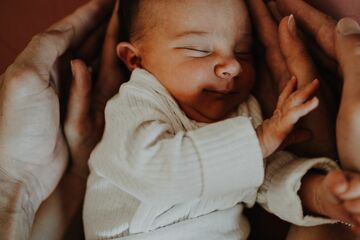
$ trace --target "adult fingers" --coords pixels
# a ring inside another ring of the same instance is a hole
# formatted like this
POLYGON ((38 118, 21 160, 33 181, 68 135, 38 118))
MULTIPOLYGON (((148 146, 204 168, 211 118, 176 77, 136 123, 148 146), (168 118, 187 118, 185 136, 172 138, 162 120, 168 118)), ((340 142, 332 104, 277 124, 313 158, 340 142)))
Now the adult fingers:
POLYGON ((360 26, 356 21, 349 18, 345 18, 340 20, 337 26, 336 31, 336 54, 344 79, 344 87, 343 91, 348 91, 349 94, 354 92, 360 94, 359 88, 353 86, 357 86, 360 78, 360 26))
POLYGON ((65 128, 71 128, 70 131, 65 131, 69 134, 77 134, 77 129, 81 129, 81 126, 85 124, 89 120, 90 116, 90 112, 89 110, 91 101, 91 76, 88 70, 86 65, 80 60, 71 60, 71 67, 73 75, 73 78, 70 89, 67 112, 65 123, 65 128))
POLYGON ((297 32, 297 28, 293 14, 289 17, 285 17, 281 22, 279 28, 279 36, 280 46, 287 63, 287 66, 291 74, 296 76, 298 80, 298 85, 301 86, 305 85, 314 79, 318 77, 316 71, 315 67, 310 56, 307 52, 307 50, 304 44, 299 37, 297 32))
POLYGON ((114 9, 113 14, 110 20, 109 25, 105 37, 103 49, 100 66, 101 66, 98 79, 95 87, 97 91, 95 98, 96 107, 97 112, 102 113, 105 107, 107 101, 118 91, 119 87, 125 80, 124 74, 120 66, 120 61, 116 54, 116 46, 118 42, 120 25, 117 13, 120 2, 118 0, 114 9))
MULTIPOLYGON (((307 47, 309 49, 309 53, 313 56, 317 63, 319 63, 325 68, 327 72, 330 72, 337 73, 337 65, 336 61, 332 58, 328 57, 324 51, 315 43, 312 37, 302 32, 301 29, 297 29, 297 33, 298 33, 300 39, 302 39, 304 43, 307 47)), ((282 16, 275 1, 269 1, 268 4, 269 8, 272 12, 274 17, 277 19, 281 17, 281 19, 277 21, 280 22, 282 18, 281 15, 282 16)), ((339 88, 338 83, 339 85, 338 81, 334 82, 331 83, 335 86, 333 87, 338 90, 339 88)))
POLYGON ((102 46, 108 23, 109 22, 103 22, 99 27, 90 33, 88 38, 81 42, 79 46, 74 52, 73 58, 77 58, 82 59, 87 65, 91 65, 100 58, 101 50, 102 50, 102 46))
POLYGON ((326 53, 329 56, 335 59, 335 55, 334 40, 335 39, 334 32, 336 21, 329 16, 319 11, 302 0, 277 0, 277 5, 280 12, 285 15, 293 14, 300 24, 305 27, 307 31, 311 33, 315 38, 317 42, 326 53))
MULTIPOLYGON (((314 139, 310 142, 297 147, 297 154, 304 154, 312 156, 328 156, 335 157, 335 152, 334 151, 335 147, 334 132, 332 132, 335 117, 333 107, 335 103, 327 84, 322 83, 317 94, 322 104, 313 112, 301 120, 301 124, 304 128, 311 129, 314 136, 314 139), (322 123, 318 124, 320 120, 322 123)), ((291 74, 296 76, 298 80, 298 86, 306 85, 314 79, 318 79, 317 71, 311 58, 304 44, 298 36, 297 32, 297 28, 294 17, 286 17, 281 22, 279 28, 279 39, 281 48, 286 61, 287 66, 291 74)))
POLYGON ((269 67, 272 77, 276 82, 278 86, 279 92, 283 89, 285 85, 290 78, 290 75, 287 68, 281 52, 278 40, 278 27, 267 8, 263 0, 253 0, 248 2, 249 8, 259 37, 261 42, 265 48, 265 55, 266 61, 269 67))
POLYGON ((20 65, 32 67, 41 73, 46 74, 50 70, 57 58, 63 54, 70 46, 74 46, 80 42, 89 32, 94 29, 109 12, 113 3, 113 0, 93 0, 79 8, 72 14, 53 25, 44 32, 37 35, 33 38, 27 47, 20 55, 15 62, 20 65))
POLYGON ((277 5, 276 1, 269 1, 267 4, 268 8, 276 22, 279 23, 283 17, 278 8, 277 5))

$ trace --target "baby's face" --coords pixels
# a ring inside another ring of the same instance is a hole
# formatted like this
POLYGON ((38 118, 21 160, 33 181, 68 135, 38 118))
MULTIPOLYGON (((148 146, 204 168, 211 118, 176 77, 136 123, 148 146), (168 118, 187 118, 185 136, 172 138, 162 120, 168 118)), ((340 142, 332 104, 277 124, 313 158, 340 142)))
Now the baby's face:
POLYGON ((244 101, 249 95, 255 80, 255 74, 252 59, 252 36, 250 20, 245 2, 241 0, 188 0, 174 1, 164 1, 154 1, 155 24, 150 30, 146 32, 143 38, 134 44, 139 50, 141 57, 141 66, 153 74, 165 87, 172 95, 189 118, 202 122, 213 122, 224 119, 235 110, 238 104, 244 101))

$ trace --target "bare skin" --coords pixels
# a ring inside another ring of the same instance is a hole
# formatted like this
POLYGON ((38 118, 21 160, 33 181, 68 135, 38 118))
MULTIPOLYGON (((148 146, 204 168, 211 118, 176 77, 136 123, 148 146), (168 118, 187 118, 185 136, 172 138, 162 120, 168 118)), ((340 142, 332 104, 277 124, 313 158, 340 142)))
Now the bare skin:
POLYGON ((118 59, 114 50, 117 43, 117 35, 120 28, 116 12, 118 7, 117 3, 107 28, 103 45, 103 50, 100 56, 101 66, 96 83, 92 83, 91 79, 92 77, 87 67, 83 61, 78 59, 71 62, 71 66, 73 79, 72 80, 68 102, 67 115, 64 126, 65 135, 69 146, 70 155, 72 160, 72 167, 63 177, 57 188, 41 206, 36 216, 31 235, 31 239, 35 239, 44 238, 45 234, 47 239, 63 239, 66 233, 66 239, 76 239, 83 238, 82 215, 82 205, 86 187, 86 181, 89 171, 87 165, 88 159, 92 150, 101 138, 104 126, 104 110, 106 101, 114 95, 119 87, 124 78, 118 66, 118 59), (58 206, 66 205, 66 212, 58 206))
MULTIPOLYGON (((106 101, 110 98, 123 79, 111 56, 115 55, 111 41, 114 37, 114 23, 109 31, 103 55, 104 68, 100 72, 100 78, 95 87, 97 91, 90 91, 90 76, 85 65, 79 61, 73 61, 74 79, 65 121, 66 145, 60 120, 59 92, 65 84, 64 69, 69 69, 70 65, 67 56, 73 54, 80 56, 88 63, 95 62, 99 53, 93 50, 98 48, 104 28, 102 22, 111 12, 114 2, 110 0, 93 0, 77 10, 74 14, 55 24, 46 31, 34 37, 27 47, 1 77, 1 108, 0 128, 2 129, 1 142, 0 176, 2 193, 0 203, 2 207, 0 230, 0 239, 29 239, 34 218, 36 218, 33 233, 34 238, 39 235, 49 234, 49 239, 60 238, 81 205, 85 189, 85 179, 88 173, 86 162, 90 152, 102 134, 103 124, 103 112, 106 101), (71 156, 71 164, 63 176, 68 163, 68 156, 71 156), (41 227, 44 221, 48 230, 46 234, 41 227), (60 206, 68 206, 64 209, 56 211, 60 206), (47 197, 49 199, 40 206, 47 197), (94 38, 87 38, 90 34, 94 38), (38 215, 34 216, 39 208, 38 215)), ((61 107, 65 103, 64 99, 60 99, 61 107)))
MULTIPOLYGON (((315 79, 320 79, 320 89, 316 94, 321 102, 320 106, 313 112, 304 118, 301 124, 301 128, 309 129, 312 133, 313 137, 311 141, 297 145, 291 149, 301 156, 327 156, 332 158, 336 158, 335 130, 335 112, 328 107, 333 106, 334 100, 327 97, 326 91, 328 91, 326 84, 322 82, 309 55, 303 50, 305 46, 299 38, 297 32, 296 24, 294 18, 283 19, 278 29, 277 24, 273 19, 271 15, 263 1, 256 0, 248 2, 251 10, 255 24, 261 42, 265 47, 265 56, 272 78, 271 82, 277 87, 279 92, 283 88, 287 80, 287 76, 296 76, 298 80, 298 86, 301 86, 315 79), (314 122, 320 123, 315 126, 314 122)), ((261 89, 261 84, 259 84, 259 89, 261 96, 258 97, 262 103, 268 100, 261 100, 264 96, 268 97, 269 93, 261 94, 267 91, 261 89)), ((270 110, 265 109, 266 112, 270 110)))
MULTIPOLYGON (((45 171, 45 175, 40 175, 39 184, 47 183, 51 182, 51 188, 41 193, 42 198, 39 198, 35 193, 39 190, 44 190, 40 185, 29 185, 23 176, 35 175, 38 171, 37 169, 28 169, 24 168, 24 171, 21 171, 13 165, 7 165, 1 160, 1 169, 7 169, 8 172, 12 169, 19 171, 17 176, 0 173, 0 181, 2 192, 0 199, 1 206, 7 206, 5 214, 11 214, 9 215, 5 215, 1 214, 7 221, 0 226, 0 233, 1 239, 27 238, 32 225, 33 214, 42 201, 41 199, 50 194, 51 190, 55 188, 63 172, 64 167, 58 167, 54 165, 53 171, 45 171), (29 212, 25 212, 22 210, 29 210, 29 212), (10 190, 12 191, 6 191, 6 189, 10 190), (6 204, 10 202, 13 204, 6 204), (25 229, 21 227, 26 226, 25 229), (54 181, 48 181, 52 179, 54 181), (23 208, 18 208, 20 206, 23 208)), ((32 68, 30 68, 31 72, 15 71, 8 70, 7 75, 0 76, 4 81, 1 87, 2 100, 11 99, 11 97, 29 91, 33 91, 44 79, 39 77, 38 73, 43 73, 42 77, 45 77, 45 81, 48 86, 49 80, 47 73, 51 72, 58 76, 59 72, 55 70, 53 63, 63 51, 71 45, 74 47, 78 41, 84 38, 84 33, 90 29, 95 27, 91 21, 94 18, 89 18, 90 22, 85 21, 84 26, 75 24, 74 28, 80 31, 74 31, 78 34, 73 35, 71 32, 63 31, 52 32, 51 38, 43 36, 46 41, 49 45, 36 44, 31 46, 38 46, 34 48, 27 48, 34 50, 35 56, 29 56, 23 55, 22 59, 27 61, 30 64, 35 62, 38 63, 36 68, 32 68), (26 88, 18 88, 19 86, 23 86, 26 82, 26 88), (29 75, 29 73, 34 73, 34 69, 36 74, 34 75, 29 75), (12 83, 9 85, 5 85, 5 82, 12 83), (49 53, 43 50, 50 50, 49 53), (52 54, 50 59, 48 54, 52 54), (52 51, 56 49, 61 51, 52 51), (31 76, 36 76, 33 78, 29 77, 31 76), (37 59, 40 61, 33 61, 37 59), (39 58, 33 58, 37 56, 39 58), (8 87, 12 85, 13 87, 8 87)), ((80 175, 86 174, 85 158, 81 157, 89 154, 92 149, 92 144, 82 144, 88 140, 87 137, 94 138, 93 142, 96 142, 96 136, 100 135, 91 133, 94 129, 87 127, 83 128, 87 124, 76 124, 85 120, 84 116, 88 115, 90 111, 83 111, 80 109, 88 109, 89 97, 86 93, 89 86, 86 83, 89 78, 86 67, 77 61, 73 63, 73 67, 75 78, 73 88, 79 87, 79 91, 83 91, 84 94, 77 95, 77 97, 81 104, 77 106, 78 111, 73 112, 75 121, 67 122, 74 127, 78 133, 73 135, 73 146, 69 146, 75 151, 80 145, 84 146, 80 152, 83 153, 73 154, 73 161, 77 161, 75 158, 79 159, 77 168, 79 171, 76 170, 68 174, 74 177, 72 179, 67 177, 68 173, 64 177, 62 181, 70 184, 60 184, 58 188, 71 189, 77 182, 73 180, 80 175), (80 82, 84 80, 85 84, 80 84, 76 86, 75 82, 79 82, 76 79, 80 82), (69 179, 68 182, 64 179, 69 179)), ((106 51, 103 57, 111 62, 106 66, 110 69, 104 69, 104 83, 108 82, 110 84, 116 82, 114 78, 110 78, 115 74, 119 74, 118 76, 122 76, 120 72, 114 67, 115 62, 110 51, 106 51), (109 75, 105 74, 110 71, 109 75)), ((99 83, 100 92, 105 93, 96 97, 91 97, 91 99, 98 99, 100 104, 95 104, 95 106, 103 106, 101 107, 94 107, 94 109, 98 109, 100 116, 101 116, 106 100, 112 94, 109 88, 103 87, 107 84, 102 85, 99 83)), ((62 146, 62 150, 52 154, 50 158, 45 158, 51 162, 55 159, 60 159, 60 166, 64 166, 66 161, 66 148, 62 146)), ((64 199, 69 202, 75 201, 75 197, 70 199, 68 195, 60 190, 58 195, 59 199, 64 199)), ((58 107, 47 107, 47 109, 55 109, 55 112, 49 112, 49 116, 52 117, 58 118, 58 107)), ((105 9, 110 9, 107 4, 101 6, 106 8, 94 8, 96 13, 105 13, 108 11, 102 11, 105 9)), ((22 137, 25 137, 23 129, 14 129, 18 131, 19 140, 13 140, 16 142, 21 142, 22 137)), ((47 142, 52 142, 56 139, 57 133, 53 136, 48 136, 42 139, 47 142)), ((25 160, 30 164, 44 158, 26 158, 25 160)), ((12 70, 20 70, 15 66, 19 66, 20 60, 17 60, 14 65, 11 66, 12 70)), ((95 56, 91 52, 83 50, 83 56, 95 56)), ((14 104, 12 109, 21 109, 22 105, 18 102, 15 102, 18 104, 14 104)), ((342 60, 344 66, 352 62, 352 58, 350 57, 348 61, 342 60)), ((43 165, 45 169, 49 169, 50 164, 44 160, 43 165)), ((343 72, 352 73, 353 68, 349 69, 343 67, 343 72)), ((345 43, 345 39, 338 38, 338 45, 345 43)), ((107 39, 114 39, 114 31, 110 31, 109 38, 107 39)), ((59 127, 48 128, 56 133, 59 131, 59 127)), ((51 92, 49 96, 53 96, 57 99, 55 92, 51 92)), ((45 97, 44 103, 49 103, 49 99, 45 97)), ((53 206, 59 206, 59 202, 55 201, 53 206)), ((339 48, 339 53, 345 49, 345 44, 343 48, 339 48)), ((64 224, 70 218, 64 218, 60 222, 64 220, 64 224)), ((92 3, 97 2, 108 2, 104 0, 102 1, 92 1, 92 3)), ((314 24, 320 20, 312 19, 314 24)), ((347 52, 343 52, 344 56, 349 56, 347 52)), ((57 26, 64 27, 64 22, 57 26)), ((26 103, 33 103, 28 98, 26 103)), ((83 196, 80 191, 80 202, 83 196)), ((89 7, 86 15, 90 14, 89 7)), ((49 236, 53 236, 55 234, 51 232, 49 236)), ((275 52, 279 49, 269 50, 275 52)), ((80 177, 80 182, 85 183, 80 177)), ((30 114, 35 113, 31 109, 30 114)), ((2 118, 0 122, 2 124, 4 122, 2 118)), ((46 117, 45 123, 49 120, 46 117)), ((9 149, 9 146, 2 149, 9 149)), ((43 206, 46 208, 46 201, 43 206)), ((94 91, 95 96, 98 91, 94 91)), ((310 179, 310 183, 313 181, 318 182, 310 179)), ((72 216, 73 212, 68 215, 72 216)), ((67 19, 66 23, 70 23, 67 19)), ((277 69, 275 65, 273 69, 277 69)), ((44 132, 42 128, 40 132, 44 132)), ((331 238, 323 238, 327 240, 331 238)), ((55 231, 58 231, 55 226, 55 231)), ((350 48, 348 51, 352 52, 350 48)), ((305 192, 307 192, 306 187, 305 188, 305 192)), ((357 79, 355 77, 351 79, 357 79)), ((7 121, 10 123, 13 121, 7 121)), ((110 28, 114 30, 115 28, 110 28)), ((33 66, 33 64, 28 66, 33 66)), ((324 231, 319 231, 323 233, 324 231)))
MULTIPOLYGON (((353 65, 358 63, 358 57, 349 53, 356 52, 356 44, 359 40, 354 35, 346 37, 335 30, 336 22, 329 17, 306 4, 304 1, 296 1, 278 0, 277 3, 281 13, 294 13, 295 18, 299 24, 312 33, 320 46, 329 57, 336 60, 339 64, 344 77, 344 89, 346 86, 346 79, 352 79, 347 82, 354 81, 348 85, 351 90, 343 90, 342 97, 342 102, 337 119, 337 145, 339 152, 341 162, 346 168, 347 162, 356 162, 354 157, 359 156, 356 147, 352 147, 360 135, 357 132, 356 118, 358 120, 357 107, 356 86, 358 85, 354 83, 359 77, 358 68, 353 65), (353 156, 352 160, 347 161, 344 155, 353 156), (345 99, 347 104, 343 104, 345 99), (354 105, 354 108, 348 109, 354 105), (339 134, 345 134, 345 137, 339 134), (345 119, 341 118, 345 115, 345 119)), ((290 41, 286 41, 286 25, 290 26, 288 18, 286 23, 284 19, 280 25, 279 34, 280 42, 284 41, 284 47, 278 48, 282 44, 277 45, 274 31, 270 32, 274 38, 267 37, 265 44, 267 52, 270 56, 275 55, 282 51, 288 51, 284 55, 293 58, 293 66, 300 70, 304 69, 304 63, 309 66, 306 59, 307 56, 300 52, 296 53, 298 44, 300 40, 290 41), (289 46, 287 50, 285 47, 285 43, 289 46)), ((350 233, 349 228, 334 225, 316 228, 304 228, 298 227, 290 232, 289 238, 294 239, 301 239, 306 233, 310 232, 319 239, 332 239, 338 235, 329 236, 330 233, 339 231, 342 232, 341 239, 345 238, 354 239, 355 236, 350 233), (300 235, 294 235, 295 232, 300 235), (327 230, 331 227, 331 231, 327 230)), ((303 181, 303 200, 308 199, 311 194, 312 189, 319 189, 320 183, 320 177, 306 176, 303 181), (308 183, 309 178, 311 179, 308 183)), ((270 18, 255 19, 262 22, 263 26, 268 26, 268 29, 274 29, 275 22, 270 18)), ((269 63, 271 70, 279 72, 284 70, 273 64, 269 63)), ((253 1, 252 4, 261 4, 260 1, 253 1)), ((275 84, 282 85, 281 82, 275 80, 275 84)), ((263 35, 265 31, 260 31, 260 35, 263 35)), ((357 233, 357 227, 352 228, 357 233)), ((307 81, 311 81, 310 77, 307 81)), ((312 208, 314 205, 308 207, 312 208)))
MULTIPOLYGON (((343 168, 358 171, 360 170, 360 161, 356 160, 360 151, 356 143, 360 132, 358 118, 359 120, 359 91, 357 82, 358 80, 358 70, 359 62, 356 47, 356 40, 347 40, 348 45, 342 44, 336 45, 336 42, 346 41, 344 34, 336 34, 336 21, 330 17, 320 12, 303 1, 299 1, 277 0, 278 9, 284 14, 292 12, 304 28, 310 32, 327 55, 331 58, 336 60, 339 65, 340 71, 343 77, 341 99, 336 125, 337 145, 339 153, 339 158, 343 168), (344 54, 350 52, 349 49, 354 49, 355 56, 344 54)), ((355 31, 349 30, 344 30, 345 35, 354 35, 354 39, 356 35, 359 35, 359 31, 355 21, 347 20, 342 20, 340 26, 354 25, 355 31)))

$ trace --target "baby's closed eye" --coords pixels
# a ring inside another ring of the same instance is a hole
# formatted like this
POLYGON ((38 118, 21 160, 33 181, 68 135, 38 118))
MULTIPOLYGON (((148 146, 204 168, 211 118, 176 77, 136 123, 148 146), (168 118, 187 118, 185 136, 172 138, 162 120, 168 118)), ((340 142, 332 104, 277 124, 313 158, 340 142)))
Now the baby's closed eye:
POLYGON ((178 47, 175 49, 182 50, 183 50, 185 54, 186 54, 192 57, 203 57, 207 56, 211 54, 211 50, 203 47, 191 46, 186 46, 182 47, 178 47))

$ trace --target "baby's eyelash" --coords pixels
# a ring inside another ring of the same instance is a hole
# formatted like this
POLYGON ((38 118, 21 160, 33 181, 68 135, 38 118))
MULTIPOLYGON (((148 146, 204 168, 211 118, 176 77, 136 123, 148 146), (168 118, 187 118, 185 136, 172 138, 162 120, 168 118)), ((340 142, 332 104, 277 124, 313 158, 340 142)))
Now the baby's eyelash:
POLYGON ((180 48, 176 48, 179 49, 188 50, 195 51, 203 53, 210 53, 210 51, 206 50, 199 49, 190 47, 178 47, 180 48))

